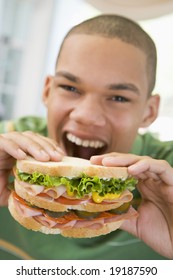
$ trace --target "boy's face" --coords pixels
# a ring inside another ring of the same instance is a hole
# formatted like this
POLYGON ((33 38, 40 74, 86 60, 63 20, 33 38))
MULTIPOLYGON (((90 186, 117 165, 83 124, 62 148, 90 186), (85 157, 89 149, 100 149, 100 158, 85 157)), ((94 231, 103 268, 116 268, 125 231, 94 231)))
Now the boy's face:
POLYGON ((144 53, 137 48, 118 39, 111 39, 98 36, 79 34, 81 35, 72 35, 66 39, 60 54, 56 69, 55 77, 47 77, 43 94, 43 99, 48 111, 48 122, 49 136, 58 141, 65 150, 68 155, 86 158, 90 158, 92 155, 111 152, 129 152, 132 146, 139 127, 144 127, 149 125, 156 117, 158 108, 158 100, 156 96, 148 97, 148 82, 146 70, 146 57, 144 53))

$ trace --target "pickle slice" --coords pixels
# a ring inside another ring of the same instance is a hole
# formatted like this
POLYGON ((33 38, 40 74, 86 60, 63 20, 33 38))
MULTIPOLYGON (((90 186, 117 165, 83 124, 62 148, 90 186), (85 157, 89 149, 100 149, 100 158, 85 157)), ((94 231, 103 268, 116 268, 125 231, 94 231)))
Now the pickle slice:
POLYGON ((100 213, 98 212, 91 212, 76 210, 74 210, 74 211, 78 217, 85 219, 92 219, 98 217, 100 213))
POLYGON ((115 214, 120 214, 127 213, 130 207, 131 203, 129 202, 123 204, 119 207, 114 209, 112 209, 107 212, 115 214))
POLYGON ((44 211, 47 216, 54 218, 58 218, 62 217, 68 213, 66 212, 57 212, 46 210, 44 211))

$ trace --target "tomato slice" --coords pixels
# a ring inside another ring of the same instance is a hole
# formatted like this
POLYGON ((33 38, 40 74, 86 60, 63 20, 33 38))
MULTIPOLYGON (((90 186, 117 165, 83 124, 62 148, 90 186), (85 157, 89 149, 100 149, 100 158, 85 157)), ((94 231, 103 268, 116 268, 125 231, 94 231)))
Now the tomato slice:
POLYGON ((24 199, 19 196, 18 195, 15 191, 13 191, 13 195, 14 199, 15 199, 20 203, 29 208, 36 209, 34 210, 44 211, 42 209, 36 206, 32 205, 28 202, 24 200, 24 199))

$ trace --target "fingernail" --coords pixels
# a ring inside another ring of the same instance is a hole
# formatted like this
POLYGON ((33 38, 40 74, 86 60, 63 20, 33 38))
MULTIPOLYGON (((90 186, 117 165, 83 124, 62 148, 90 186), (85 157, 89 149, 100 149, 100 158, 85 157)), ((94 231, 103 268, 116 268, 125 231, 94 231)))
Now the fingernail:
POLYGON ((48 155, 49 154, 44 151, 44 150, 40 150, 39 153, 47 159, 50 159, 50 156, 48 155))
POLYGON ((103 165, 107 166, 111 165, 110 166, 118 164, 116 162, 116 158, 114 157, 105 157, 104 159, 103 157, 102 163, 103 165))
POLYGON ((50 153, 53 159, 57 160, 61 160, 64 155, 64 153, 62 153, 62 150, 58 151, 60 150, 55 150, 50 153))
POLYGON ((20 149, 21 148, 17 149, 18 154, 21 158, 25 158, 26 157, 26 153, 22 150, 20 149))
POLYGON ((59 147, 57 147, 55 152, 57 152, 63 155, 65 155, 65 152, 59 147))

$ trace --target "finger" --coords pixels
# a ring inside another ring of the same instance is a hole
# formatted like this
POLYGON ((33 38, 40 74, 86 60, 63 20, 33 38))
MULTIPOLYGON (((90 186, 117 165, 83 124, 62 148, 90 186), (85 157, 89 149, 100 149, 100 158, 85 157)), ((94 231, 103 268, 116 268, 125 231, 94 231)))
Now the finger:
POLYGON ((146 179, 148 175, 150 179, 151 178, 152 178, 156 180, 163 180, 166 184, 171 185, 173 185, 173 168, 166 161, 162 160, 158 160, 151 158, 147 156, 138 156, 130 154, 120 154, 116 153, 113 157, 104 157, 102 161, 103 165, 108 166, 126 166, 128 167, 128 171, 131 175, 136 176, 141 179, 146 179))
POLYGON ((57 142, 52 139, 43 136, 29 131, 25 132, 24 131, 24 136, 25 135, 33 140, 34 140, 34 142, 41 146, 42 149, 47 152, 47 153, 50 157, 51 160, 61 160, 64 155, 65 155, 64 151, 60 148, 57 142))
POLYGON ((90 158, 90 162, 93 164, 98 165, 102 165, 103 156, 93 156, 90 158))
POLYGON ((25 159, 28 153, 38 160, 41 160, 46 161, 50 159, 50 156, 42 149, 40 145, 34 142, 33 140, 29 139, 28 139, 21 134, 19 138, 18 136, 18 139, 16 139, 12 137, 6 138, 6 136, 5 136, 3 141, 1 138, 1 145, 0 149, 5 152, 9 154, 18 160, 25 159))
POLYGON ((166 161, 162 160, 157 160, 150 158, 144 158, 129 166, 128 169, 129 173, 133 175, 138 175, 141 173, 150 172, 150 174, 154 174, 156 175, 158 179, 160 179, 169 185, 173 185, 173 169, 166 161))
POLYGON ((10 152, 11 155, 14 155, 14 149, 21 150, 26 154, 29 154, 35 158, 35 159, 43 161, 54 160, 60 160, 63 156, 55 149, 54 145, 51 146, 49 141, 44 140, 40 136, 33 133, 22 133, 14 132, 12 133, 4 134, 3 136, 7 141, 6 145, 4 145, 4 149, 6 152, 10 152))
POLYGON ((45 137, 41 135, 40 136, 43 140, 44 138, 44 142, 46 139, 46 142, 50 143, 54 148, 56 150, 63 156, 65 155, 65 152, 59 145, 56 141, 47 137, 45 137))
POLYGON ((96 155, 91 157, 90 160, 92 164, 100 165, 104 164, 102 163, 104 158, 109 157, 113 157, 117 155, 117 153, 108 153, 106 154, 100 155, 96 155))
POLYGON ((7 154, 11 155, 13 158, 17 159, 21 160, 19 159, 24 159, 26 157, 26 153, 22 150, 18 144, 10 140, 11 139, 6 139, 2 136, 0 136, 0 159, 1 157, 3 158, 7 154))
POLYGON ((135 162, 139 160, 139 156, 134 155, 130 154, 125 154, 115 153, 111 153, 113 154, 106 155, 102 160, 102 164, 106 166, 119 166, 126 167, 130 165, 135 163, 135 162))

